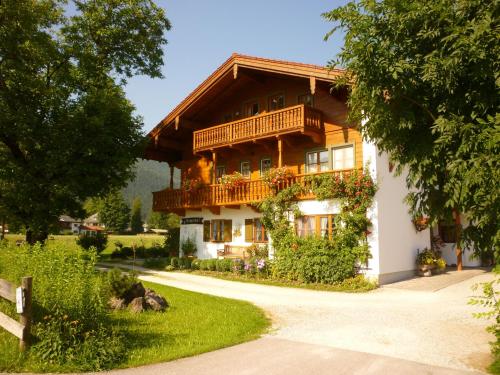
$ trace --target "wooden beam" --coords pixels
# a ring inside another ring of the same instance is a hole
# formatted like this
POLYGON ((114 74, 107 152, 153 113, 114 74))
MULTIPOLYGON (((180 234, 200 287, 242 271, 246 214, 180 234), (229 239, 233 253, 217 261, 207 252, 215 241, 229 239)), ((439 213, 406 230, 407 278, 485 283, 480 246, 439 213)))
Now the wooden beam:
POLYGON ((217 153, 214 151, 212 151, 212 156, 213 168, 212 179, 212 183, 215 184, 216 182, 217 163, 217 153))
POLYGON ((179 116, 176 116, 175 121, 175 129, 176 131, 179 130, 180 118, 179 116))
POLYGON ((277 137, 278 139, 278 168, 281 168, 282 166, 282 147, 283 143, 281 137, 277 137))
POLYGON ((238 64, 235 63, 233 66, 233 75, 234 79, 237 79, 238 75, 238 64))
POLYGON ((208 209, 212 214, 216 215, 220 215, 220 206, 209 206, 208 209))
POLYGON ((312 76, 311 75, 309 79, 310 87, 310 91, 313 96, 315 94, 316 86, 316 77, 312 76))
POLYGON ((23 325, 6 315, 0 312, 0 326, 2 327, 15 336, 21 339, 23 338, 25 330, 23 325))
POLYGON ((6 280, 0 279, 0 297, 2 297, 10 301, 15 303, 16 301, 15 289, 16 289, 15 285, 11 283, 6 280))
POLYGON ((173 189, 173 185, 174 179, 173 180, 174 172, 174 168, 175 168, 172 162, 170 165, 169 163, 170 173, 170 178, 169 185, 170 189, 173 189))

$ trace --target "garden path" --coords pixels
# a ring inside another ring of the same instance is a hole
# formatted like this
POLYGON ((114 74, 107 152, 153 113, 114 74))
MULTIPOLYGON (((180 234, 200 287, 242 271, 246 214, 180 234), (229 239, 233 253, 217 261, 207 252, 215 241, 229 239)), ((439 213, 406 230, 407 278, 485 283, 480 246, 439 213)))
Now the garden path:
MULTIPOLYGON (((479 311, 477 307, 467 305, 467 301, 473 293, 470 287, 476 283, 491 280, 492 274, 484 273, 435 291, 418 291, 399 288, 383 287, 368 293, 354 294, 279 287, 229 281, 186 273, 153 271, 135 267, 139 271, 144 272, 140 279, 193 291, 252 302, 267 311, 273 321, 273 330, 264 338, 254 343, 262 342, 271 360, 296 353, 297 359, 311 357, 301 364, 310 367, 314 374, 315 364, 311 356, 315 353, 327 363, 338 365, 339 373, 356 373, 352 372, 341 372, 343 361, 327 360, 338 356, 333 348, 356 352, 358 360, 365 364, 352 364, 351 369, 357 368, 366 369, 371 362, 373 372, 362 373, 396 373, 387 370, 393 366, 404 366, 397 361, 404 360, 437 367, 420 368, 415 364, 415 372, 405 371, 399 373, 423 373, 438 374, 463 372, 444 372, 443 368, 459 370, 483 370, 489 362, 489 342, 493 338, 483 330, 488 323, 472 317, 472 312, 479 311), (297 342, 296 350, 278 350, 288 342, 297 342), (269 345, 269 340, 276 340, 275 344, 269 345)), ((260 368, 260 373, 270 373, 252 361, 250 369, 260 368)), ((209 362, 211 353, 193 358, 193 366, 200 357, 207 356, 209 362)), ((187 364, 183 373, 189 373, 189 358, 182 361, 187 364)), ((298 367, 296 373, 310 372, 305 368, 298 367)), ((233 373, 258 373, 251 370, 233 373)), ((228 348, 229 353, 236 349, 228 348)), ((249 359, 253 354, 248 352, 249 359)))

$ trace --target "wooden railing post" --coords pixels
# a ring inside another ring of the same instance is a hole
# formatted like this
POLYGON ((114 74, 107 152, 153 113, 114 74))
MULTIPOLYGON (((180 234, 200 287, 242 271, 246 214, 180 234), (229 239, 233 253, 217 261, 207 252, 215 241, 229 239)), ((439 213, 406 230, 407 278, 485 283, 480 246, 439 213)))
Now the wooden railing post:
POLYGON ((24 306, 23 311, 20 316, 20 322, 24 327, 23 336, 20 341, 20 350, 22 351, 26 350, 29 346, 31 341, 31 334, 32 312, 32 277, 23 277, 21 286, 24 294, 24 306))

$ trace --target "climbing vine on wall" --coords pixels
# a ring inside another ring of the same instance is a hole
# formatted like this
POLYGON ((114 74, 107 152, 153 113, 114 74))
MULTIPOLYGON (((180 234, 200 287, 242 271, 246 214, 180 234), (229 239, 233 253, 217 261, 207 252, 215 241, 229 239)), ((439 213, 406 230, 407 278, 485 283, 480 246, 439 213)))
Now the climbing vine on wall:
POLYGON ((366 263, 370 255, 366 236, 371 223, 366 215, 368 208, 373 204, 373 200, 377 187, 367 170, 362 171, 354 171, 342 178, 337 175, 329 174, 310 176, 304 185, 295 184, 272 195, 256 205, 263 214, 262 220, 264 225, 271 235, 275 252, 275 265, 272 270, 276 276, 293 280, 328 283, 337 282, 354 275, 356 265, 360 263, 366 263), (338 199, 341 206, 341 211, 335 218, 335 230, 331 239, 315 237, 299 238, 290 223, 293 219, 301 216, 297 201, 301 194, 313 192, 318 200, 338 199))

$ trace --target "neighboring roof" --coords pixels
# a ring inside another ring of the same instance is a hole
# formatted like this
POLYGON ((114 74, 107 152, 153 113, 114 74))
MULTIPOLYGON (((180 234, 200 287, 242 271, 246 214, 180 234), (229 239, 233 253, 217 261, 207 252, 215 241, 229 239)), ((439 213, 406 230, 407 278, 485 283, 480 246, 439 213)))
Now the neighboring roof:
POLYGON ((98 213, 96 213, 88 217, 83 221, 85 222, 99 222, 98 213))
POLYGON ((81 227, 80 225, 80 230, 95 231, 104 231, 104 228, 96 226, 86 225, 82 225, 81 227))
POLYGON ((79 219, 75 219, 67 215, 62 215, 59 217, 59 221, 61 222, 65 222, 72 223, 72 222, 77 223, 82 221, 79 219))
POLYGON ((169 113, 156 127, 152 129, 149 135, 153 137, 160 133, 162 129, 175 121, 176 117, 181 116, 184 111, 194 102, 214 85, 218 81, 229 72, 233 71, 234 67, 241 68, 246 68, 307 78, 313 77, 319 80, 331 82, 344 72, 340 69, 331 69, 317 65, 294 62, 257 57, 233 53, 229 59, 228 59, 169 113))

